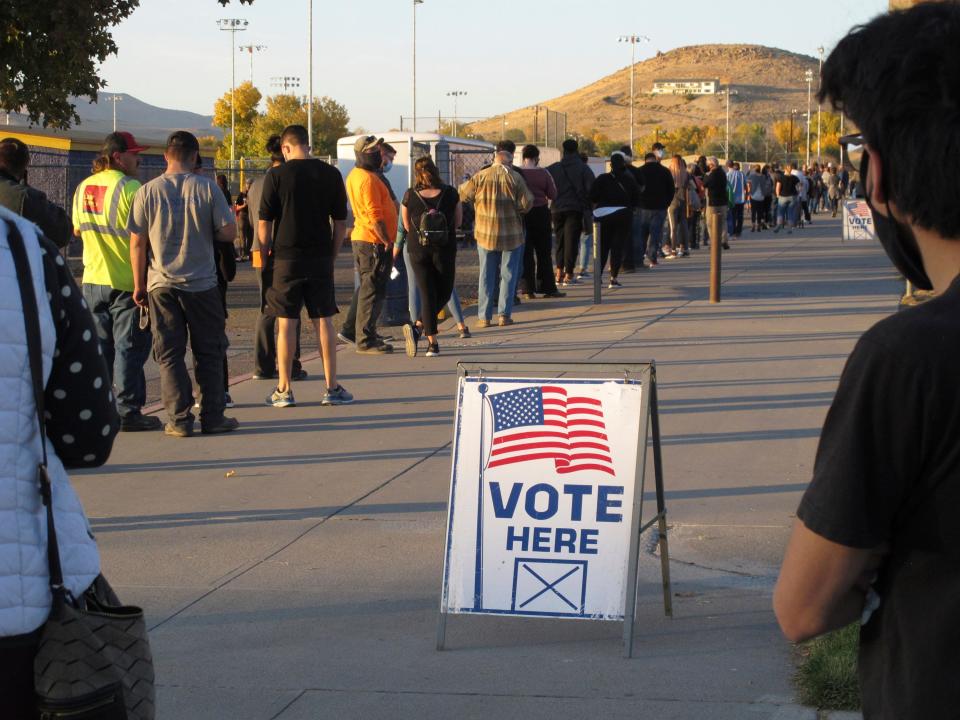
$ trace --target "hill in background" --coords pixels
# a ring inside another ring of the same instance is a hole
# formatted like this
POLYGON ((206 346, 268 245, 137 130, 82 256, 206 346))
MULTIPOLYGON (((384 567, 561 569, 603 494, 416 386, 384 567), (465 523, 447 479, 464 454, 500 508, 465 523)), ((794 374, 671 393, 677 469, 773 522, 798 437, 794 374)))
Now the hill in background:
POLYGON ((212 117, 191 112, 157 107, 142 101, 128 94, 100 92, 97 103, 90 103, 84 98, 71 98, 71 102, 75 103, 81 122, 75 126, 77 130, 107 134, 113 130, 113 103, 111 99, 115 94, 121 98, 116 107, 118 130, 123 130, 149 137, 161 138, 175 130, 188 130, 199 137, 214 135, 219 139, 222 135, 222 130, 212 127, 212 117))
MULTIPOLYGON (((737 94, 730 97, 730 128, 746 123, 757 123, 769 128, 776 122, 790 119, 791 109, 805 114, 807 106, 806 70, 814 71, 814 94, 820 65, 817 58, 759 45, 704 45, 679 48, 635 64, 635 136, 640 139, 657 131, 669 131, 686 126, 724 126, 726 121, 726 98, 722 95, 690 96, 651 95, 654 80, 719 80, 722 87, 730 85, 737 94)), ((543 139, 544 107, 567 114, 567 132, 588 137, 604 136, 612 140, 626 140, 629 136, 630 70, 628 66, 581 89, 510 112, 504 116, 471 124, 466 131, 490 138, 499 138, 504 127, 518 137, 521 130, 526 140, 533 140, 535 108, 539 105, 538 138, 543 139)), ((801 115, 796 117, 797 124, 804 124, 806 119, 801 115)), ((816 112, 815 98, 811 108, 816 112)))

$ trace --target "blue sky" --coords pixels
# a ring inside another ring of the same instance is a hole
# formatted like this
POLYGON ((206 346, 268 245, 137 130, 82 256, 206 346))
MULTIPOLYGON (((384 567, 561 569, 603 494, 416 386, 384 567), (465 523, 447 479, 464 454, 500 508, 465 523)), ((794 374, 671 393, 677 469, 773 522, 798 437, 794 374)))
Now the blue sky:
MULTIPOLYGON (((425 0, 417 9, 417 50, 418 116, 453 115, 452 90, 467 91, 458 104, 459 116, 490 116, 564 94, 630 64, 629 45, 617 43, 618 35, 634 33, 649 36, 652 41, 638 46, 638 60, 681 46, 709 43, 756 43, 814 55, 821 44, 828 50, 853 26, 887 9, 887 0, 810 0, 772 4, 703 0, 653 3, 646 0, 481 0, 425 0)), ((249 29, 236 34, 236 44, 266 44, 267 50, 254 56, 254 82, 265 95, 278 92, 270 87, 271 76, 300 75, 304 94, 307 80, 307 0, 254 0, 254 5, 242 5, 236 0, 223 9, 216 0, 143 0, 133 15, 113 31, 120 51, 101 68, 108 91, 126 93, 158 106, 211 114, 213 101, 230 87, 230 35, 217 29, 217 18, 245 18, 249 29)), ((352 126, 379 132, 398 125, 400 115, 411 115, 412 0, 375 0, 339 2, 314 0, 314 95, 329 95, 348 108, 352 126)), ((250 78, 249 54, 237 52, 237 83, 250 78)))

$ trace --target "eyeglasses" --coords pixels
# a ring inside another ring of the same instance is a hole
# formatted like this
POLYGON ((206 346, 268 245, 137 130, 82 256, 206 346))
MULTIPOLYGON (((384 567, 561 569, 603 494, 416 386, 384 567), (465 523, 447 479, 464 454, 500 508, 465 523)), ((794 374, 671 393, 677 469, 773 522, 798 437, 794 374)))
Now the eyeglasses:
POLYGON ((865 140, 861 132, 840 137, 838 143, 844 151, 850 163, 854 169, 860 172, 865 150, 865 140))

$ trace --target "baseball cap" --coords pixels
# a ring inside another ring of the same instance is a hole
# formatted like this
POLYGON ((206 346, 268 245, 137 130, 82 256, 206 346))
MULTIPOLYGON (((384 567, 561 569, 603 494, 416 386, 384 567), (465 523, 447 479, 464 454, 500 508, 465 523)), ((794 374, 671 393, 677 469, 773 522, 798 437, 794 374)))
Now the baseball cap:
POLYGON ((378 138, 372 135, 360 137, 355 143, 354 146, 355 152, 360 153, 368 153, 373 151, 379 147, 383 142, 383 138, 378 138))
POLYGON ((147 149, 149 147, 139 145, 132 134, 128 132, 121 131, 119 132, 114 132, 106 136, 104 146, 105 154, 110 155, 114 152, 131 152, 138 153, 147 149))
POLYGON ((171 133, 168 137, 166 145, 167 149, 174 148, 182 148, 191 151, 195 151, 199 152, 200 147, 197 139, 191 132, 181 130, 171 133))

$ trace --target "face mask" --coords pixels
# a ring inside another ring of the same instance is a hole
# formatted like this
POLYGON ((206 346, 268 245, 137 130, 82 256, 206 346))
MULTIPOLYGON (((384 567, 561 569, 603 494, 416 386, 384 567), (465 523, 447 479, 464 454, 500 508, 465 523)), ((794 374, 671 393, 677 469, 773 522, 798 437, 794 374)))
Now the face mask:
POLYGON ((389 173, 393 167, 393 163, 392 161, 388 161, 385 165, 383 165, 382 169, 384 173, 389 173))
MULTIPOLYGON (((922 256, 911 228, 902 222, 895 220, 887 204, 887 217, 876 211, 869 198, 870 194, 869 189, 866 193, 866 202, 871 211, 877 236, 888 257, 899 272, 916 287, 923 290, 933 290, 933 285, 924 268, 922 256)), ((860 177, 866 179, 869 163, 869 154, 864 152, 861 164, 860 177)))
POLYGON ((664 151, 660 150, 656 150, 655 153, 658 159, 662 159, 664 155, 664 151))
POLYGON ((376 151, 367 153, 357 153, 356 157, 358 166, 369 171, 375 171, 381 169, 382 159, 381 151, 377 150, 376 151))

